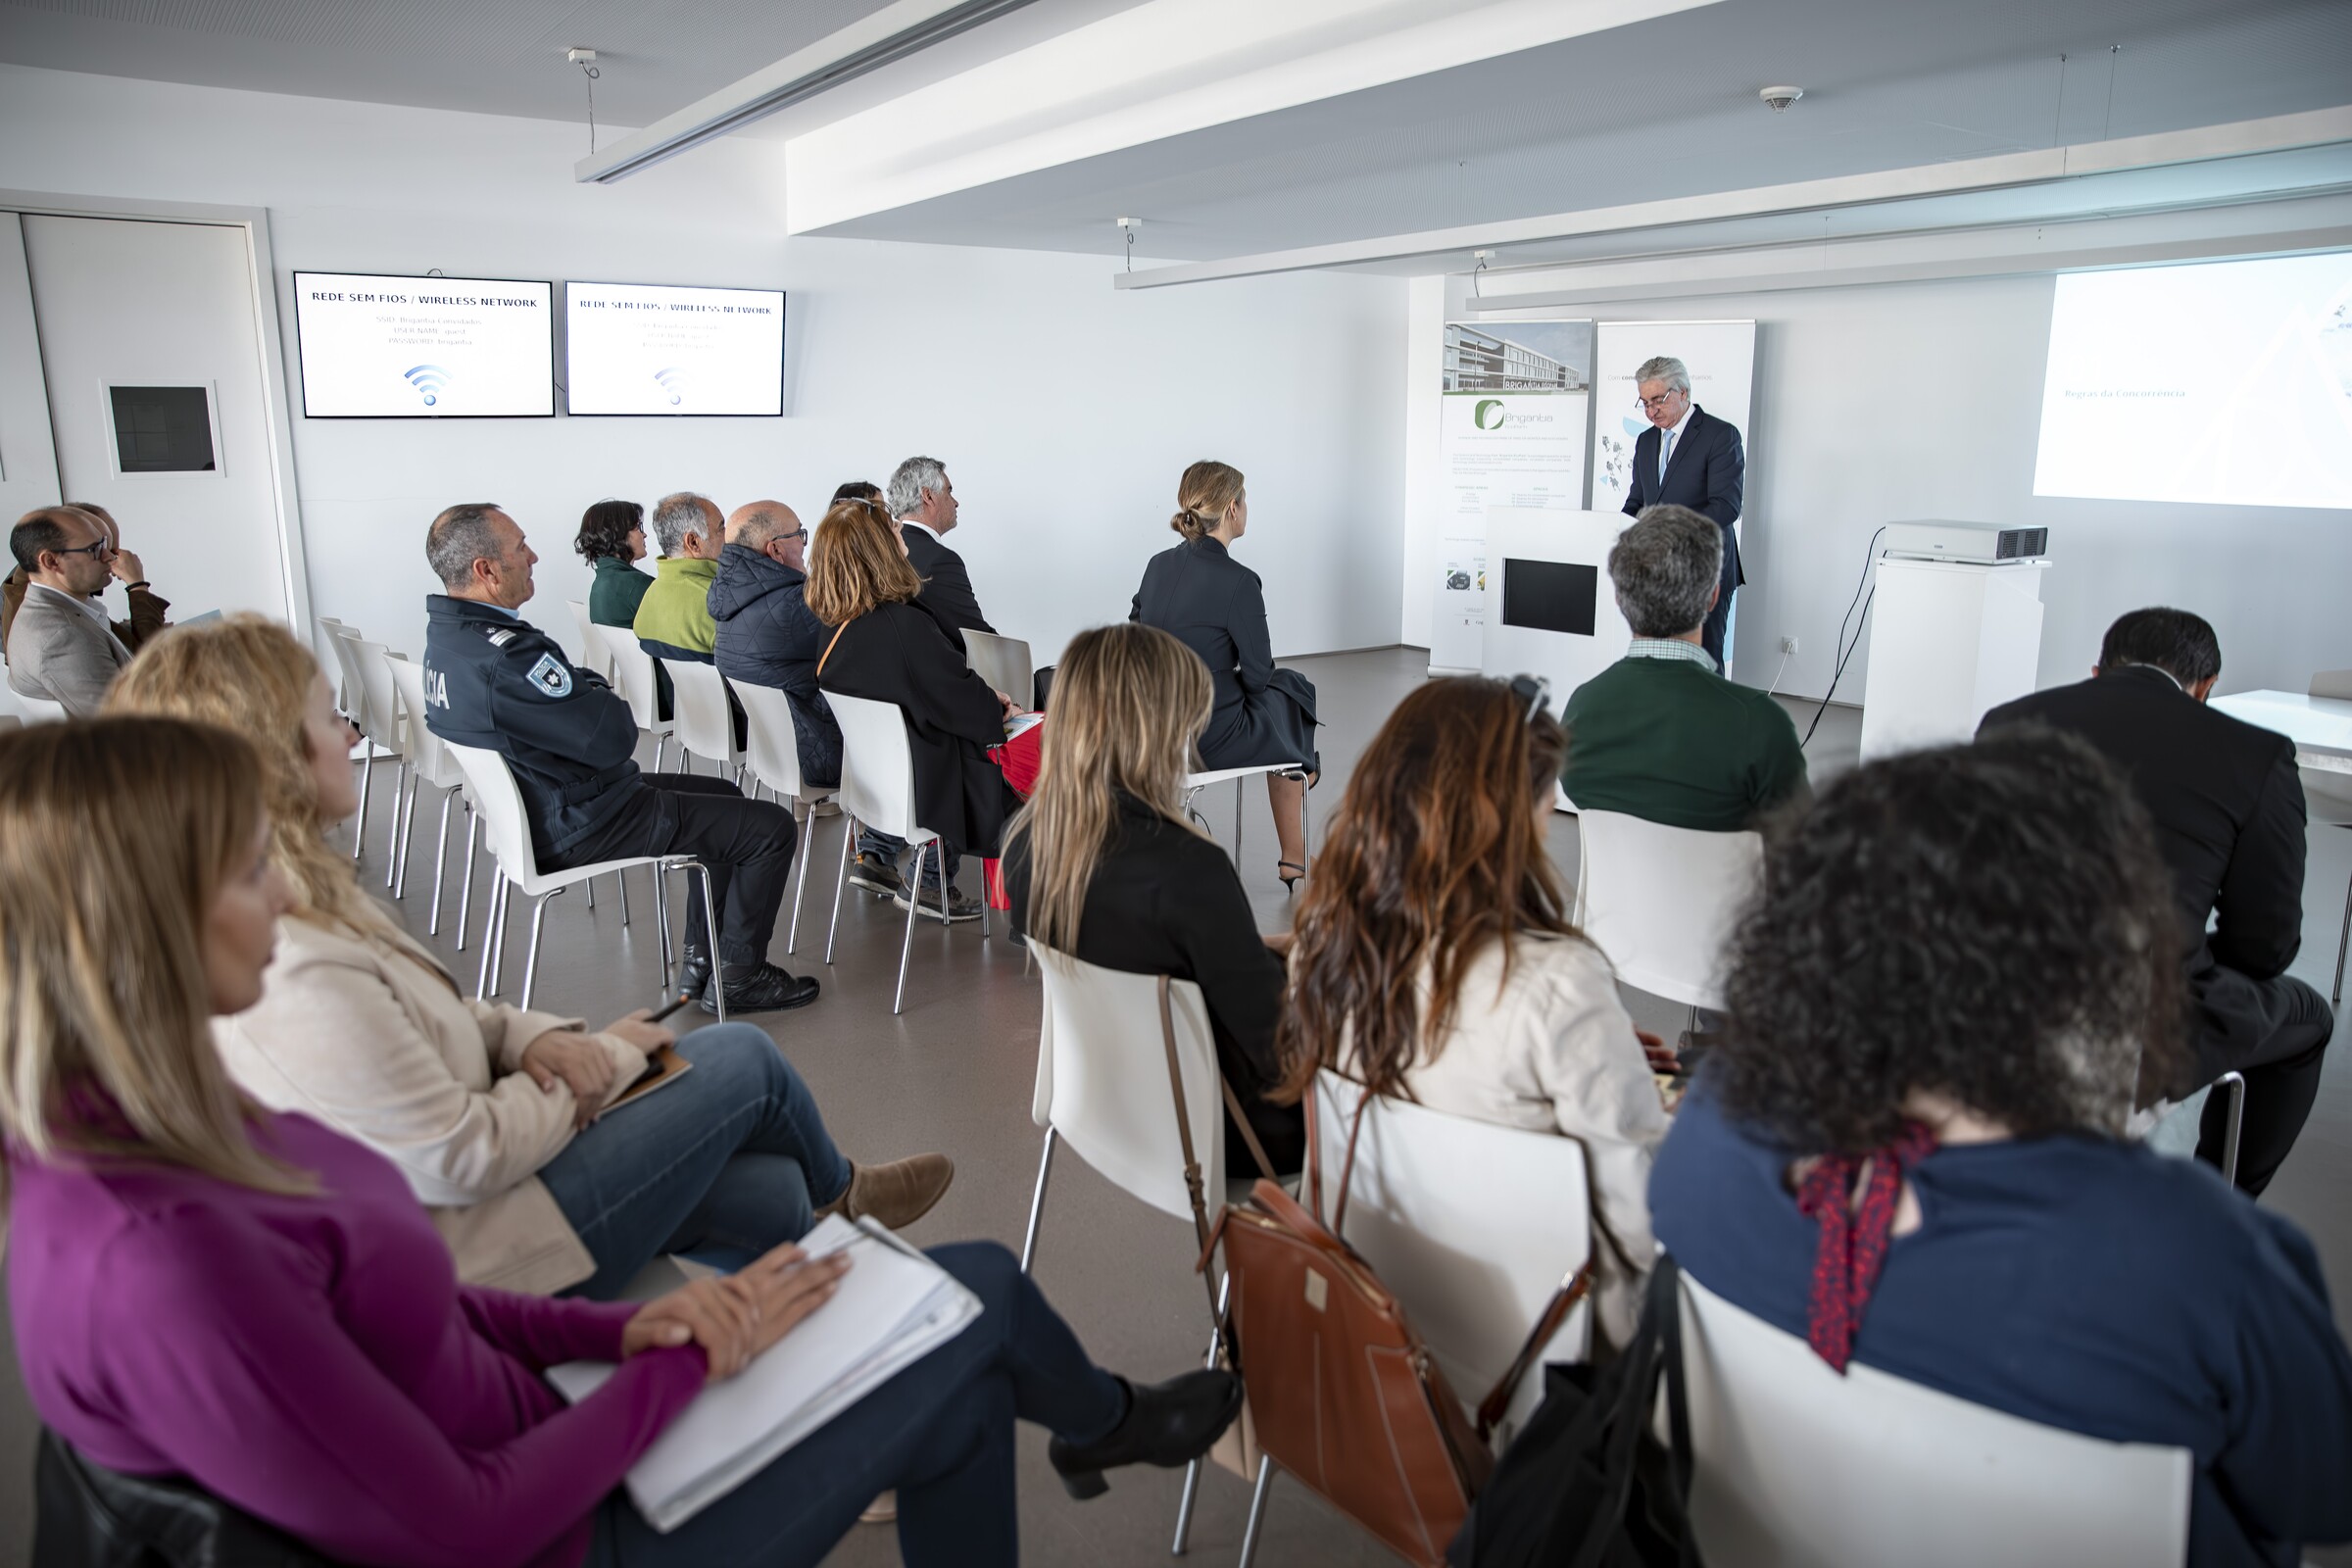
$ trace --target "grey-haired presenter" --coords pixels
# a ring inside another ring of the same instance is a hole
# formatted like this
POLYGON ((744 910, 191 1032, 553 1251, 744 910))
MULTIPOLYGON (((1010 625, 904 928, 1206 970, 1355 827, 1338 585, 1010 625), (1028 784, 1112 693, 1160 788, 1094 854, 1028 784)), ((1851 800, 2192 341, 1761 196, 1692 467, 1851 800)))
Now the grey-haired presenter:
POLYGON ((1684 362, 1673 357, 1653 357, 1635 372, 1640 406, 1652 427, 1637 438, 1624 513, 1635 515, 1654 504, 1680 505, 1706 515, 1716 523, 1724 536, 1719 593, 1701 627, 1701 645, 1720 672, 1728 673, 1726 636, 1735 592, 1744 581, 1734 525, 1741 513, 1745 455, 1740 430, 1728 421, 1712 416, 1691 401, 1690 376, 1684 362))

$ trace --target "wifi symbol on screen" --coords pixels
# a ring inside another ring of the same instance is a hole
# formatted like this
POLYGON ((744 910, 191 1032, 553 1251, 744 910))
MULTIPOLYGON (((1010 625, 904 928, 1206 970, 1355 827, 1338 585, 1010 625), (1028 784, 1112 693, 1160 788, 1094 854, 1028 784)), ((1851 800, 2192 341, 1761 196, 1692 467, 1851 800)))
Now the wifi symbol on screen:
POLYGON ((669 394, 668 400, 671 405, 679 405, 682 400, 681 384, 686 377, 684 370, 673 367, 654 371, 654 377, 663 390, 669 394))
POLYGON ((405 376, 423 396, 423 402, 428 407, 436 404, 438 394, 445 386, 450 378, 449 372, 437 366, 421 365, 405 371, 405 376))

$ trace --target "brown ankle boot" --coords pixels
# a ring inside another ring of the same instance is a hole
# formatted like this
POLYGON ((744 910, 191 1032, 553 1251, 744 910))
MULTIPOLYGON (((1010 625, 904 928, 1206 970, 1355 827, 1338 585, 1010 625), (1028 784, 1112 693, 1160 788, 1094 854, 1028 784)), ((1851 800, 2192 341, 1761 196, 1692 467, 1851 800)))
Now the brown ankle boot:
POLYGON ((837 1212, 849 1219, 871 1217, 895 1232, 926 1214, 946 1193, 955 1176, 954 1162, 941 1153, 926 1153, 879 1165, 864 1165, 852 1161, 852 1180, 842 1196, 815 1211, 818 1219, 837 1212))

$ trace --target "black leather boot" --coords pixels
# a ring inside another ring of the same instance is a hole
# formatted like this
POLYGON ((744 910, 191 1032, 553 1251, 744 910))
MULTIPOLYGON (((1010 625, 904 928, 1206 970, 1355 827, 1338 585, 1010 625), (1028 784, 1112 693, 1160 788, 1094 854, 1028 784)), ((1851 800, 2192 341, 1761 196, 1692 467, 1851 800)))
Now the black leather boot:
POLYGON ((1104 1439, 1079 1446, 1056 1437, 1050 1441, 1049 1457, 1071 1496, 1082 1501, 1100 1495, 1108 1489, 1102 1471, 1142 1462, 1164 1468, 1180 1467, 1204 1454, 1242 1411, 1245 1391, 1239 1377, 1223 1369, 1202 1369, 1154 1385, 1138 1387, 1120 1379, 1130 1397, 1126 1415, 1104 1439))

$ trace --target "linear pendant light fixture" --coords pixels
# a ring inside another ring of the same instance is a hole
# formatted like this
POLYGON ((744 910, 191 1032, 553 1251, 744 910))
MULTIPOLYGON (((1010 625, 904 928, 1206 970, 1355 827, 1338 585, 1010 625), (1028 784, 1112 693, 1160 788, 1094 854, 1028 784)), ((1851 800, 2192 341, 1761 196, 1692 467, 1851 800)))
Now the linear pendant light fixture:
POLYGON ((1031 4, 1033 0, 901 0, 874 13, 575 164, 577 182, 612 183, 774 113, 813 97, 1031 4))

